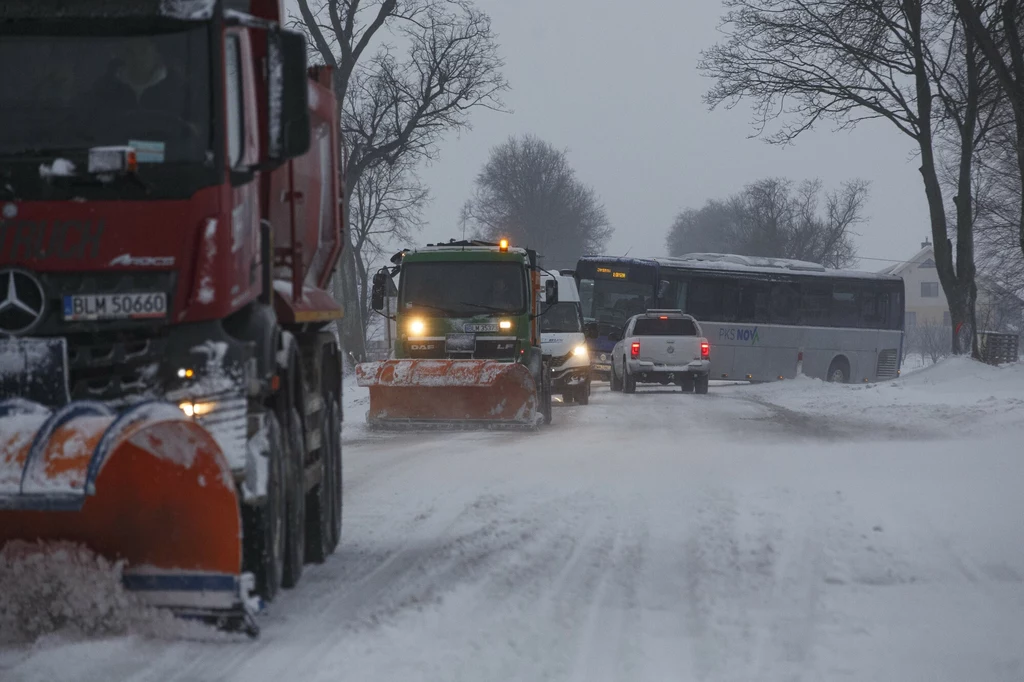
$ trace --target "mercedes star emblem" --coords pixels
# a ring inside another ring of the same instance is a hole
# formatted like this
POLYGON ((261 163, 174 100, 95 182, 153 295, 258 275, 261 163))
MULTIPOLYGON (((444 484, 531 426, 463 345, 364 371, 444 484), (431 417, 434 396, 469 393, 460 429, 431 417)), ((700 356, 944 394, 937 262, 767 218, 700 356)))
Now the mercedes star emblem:
POLYGON ((25 271, 10 269, 0 269, 0 333, 15 335, 23 334, 31 330, 42 321, 45 304, 45 295, 41 284, 35 277, 25 271))

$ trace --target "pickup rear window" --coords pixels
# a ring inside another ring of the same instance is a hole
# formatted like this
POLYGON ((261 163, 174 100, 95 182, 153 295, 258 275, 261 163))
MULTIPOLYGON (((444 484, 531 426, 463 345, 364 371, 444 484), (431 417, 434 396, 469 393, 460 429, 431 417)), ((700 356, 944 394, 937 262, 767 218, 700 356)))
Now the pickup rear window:
POLYGON ((655 319, 648 318, 636 319, 632 335, 639 336, 697 336, 696 326, 691 320, 683 318, 655 319))

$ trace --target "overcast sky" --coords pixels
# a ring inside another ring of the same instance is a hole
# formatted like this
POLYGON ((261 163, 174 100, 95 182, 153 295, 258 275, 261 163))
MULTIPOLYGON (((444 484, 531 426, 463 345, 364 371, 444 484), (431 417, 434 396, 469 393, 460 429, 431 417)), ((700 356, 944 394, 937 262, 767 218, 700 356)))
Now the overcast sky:
MULTIPOLYGON (((739 191, 744 184, 767 176, 784 176, 797 180, 819 177, 829 189, 855 176, 871 181, 866 223, 858 228, 857 246, 861 257, 899 260, 911 257, 930 233, 923 187, 911 141, 884 122, 868 122, 852 132, 834 132, 827 126, 801 137, 794 146, 779 148, 748 137, 753 131, 748 107, 709 112, 700 98, 712 83, 696 71, 700 51, 721 39, 717 29, 722 9, 718 0, 630 0, 477 0, 477 5, 490 13, 506 64, 504 72, 512 88, 503 96, 511 115, 480 110, 472 116, 473 129, 443 142, 438 160, 420 172, 432 195, 422 242, 460 236, 457 216, 490 149, 514 134, 532 133, 567 151, 580 179, 598 191, 615 231, 607 250, 612 254, 665 255, 665 236, 676 212, 739 191)), ((865 259, 859 263, 862 269, 878 270, 885 262, 865 259)))

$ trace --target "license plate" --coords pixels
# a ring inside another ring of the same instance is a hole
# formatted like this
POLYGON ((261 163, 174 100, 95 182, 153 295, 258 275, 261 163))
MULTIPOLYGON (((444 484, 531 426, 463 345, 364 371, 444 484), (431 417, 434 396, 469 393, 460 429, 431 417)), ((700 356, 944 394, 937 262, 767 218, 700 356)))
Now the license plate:
POLYGON ((496 323, 468 323, 464 325, 464 332, 473 333, 491 333, 496 332, 500 329, 496 323))
POLYGON ((61 407, 69 401, 69 389, 67 347, 65 338, 0 338, 0 400, 15 397, 37 402, 52 407, 61 407))
POLYGON ((163 293, 123 293, 119 294, 101 294, 69 295, 63 296, 64 319, 70 321, 114 319, 148 319, 163 318, 167 316, 167 295, 163 293))
POLYGON ((476 345, 476 337, 472 334, 448 334, 446 338, 446 352, 471 352, 475 351, 476 345))

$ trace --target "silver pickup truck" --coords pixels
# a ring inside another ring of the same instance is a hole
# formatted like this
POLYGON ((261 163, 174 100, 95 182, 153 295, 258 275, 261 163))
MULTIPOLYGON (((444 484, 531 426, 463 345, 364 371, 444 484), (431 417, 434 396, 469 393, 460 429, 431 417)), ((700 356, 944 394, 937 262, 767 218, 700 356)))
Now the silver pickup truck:
POLYGON ((704 338, 699 324, 693 317, 678 310, 649 310, 645 313, 633 316, 626 323, 621 333, 614 333, 609 337, 616 341, 611 356, 611 390, 635 393, 637 383, 678 384, 684 392, 707 393, 710 367, 710 346, 708 340, 704 338))

